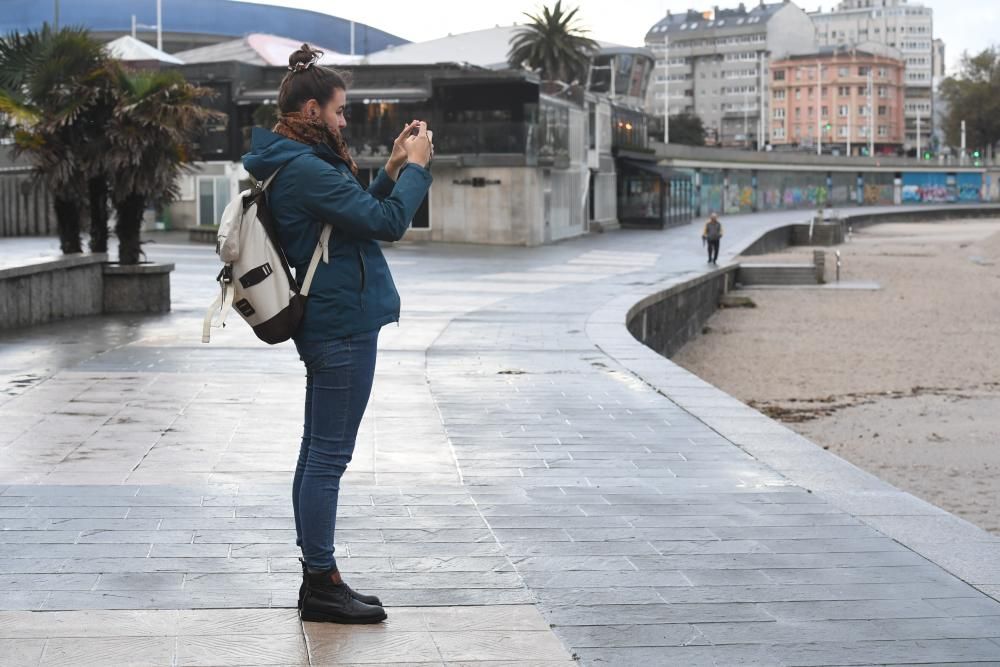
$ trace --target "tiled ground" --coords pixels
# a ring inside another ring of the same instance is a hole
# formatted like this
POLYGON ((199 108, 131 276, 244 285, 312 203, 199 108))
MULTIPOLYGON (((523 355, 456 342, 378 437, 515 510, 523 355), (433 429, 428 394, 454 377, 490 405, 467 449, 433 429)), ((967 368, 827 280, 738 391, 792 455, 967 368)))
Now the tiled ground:
MULTIPOLYGON (((696 379, 675 378, 683 409, 587 332, 592 314, 619 295, 704 268, 696 229, 663 232, 620 232, 530 250, 406 245, 388 251, 404 301, 403 325, 383 329, 375 390, 342 495, 338 524, 338 561, 354 586, 381 595, 391 620, 380 627, 351 628, 299 623, 293 610, 299 575, 289 494, 301 416, 302 374, 293 348, 259 346, 237 320, 206 347, 199 343, 200 308, 212 299, 212 252, 206 247, 160 244, 151 254, 176 262, 174 312, 167 317, 82 320, 0 337, 0 609, 0 664, 560 664, 575 654, 583 663, 624 665, 1000 663, 1000 603, 992 598, 989 567, 974 587, 876 527, 847 487, 841 501, 811 491, 825 464, 781 472, 709 418, 743 419, 743 408, 707 391, 695 401, 696 379)), ((727 227, 728 251, 791 215, 732 219, 727 227)), ((1000 553, 997 542, 972 536, 985 553, 1000 553)))

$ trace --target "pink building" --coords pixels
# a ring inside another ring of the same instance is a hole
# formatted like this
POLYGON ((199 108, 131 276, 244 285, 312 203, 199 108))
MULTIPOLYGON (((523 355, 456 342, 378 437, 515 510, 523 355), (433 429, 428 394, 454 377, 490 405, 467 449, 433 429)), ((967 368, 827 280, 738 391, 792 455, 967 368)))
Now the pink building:
POLYGON ((904 64, 901 60, 860 50, 830 48, 815 54, 788 57, 773 61, 770 66, 769 132, 771 145, 778 146, 816 147, 818 135, 826 153, 836 149, 842 154, 865 155, 869 149, 870 137, 874 137, 874 154, 895 154, 902 149, 905 137, 904 102, 904 64))

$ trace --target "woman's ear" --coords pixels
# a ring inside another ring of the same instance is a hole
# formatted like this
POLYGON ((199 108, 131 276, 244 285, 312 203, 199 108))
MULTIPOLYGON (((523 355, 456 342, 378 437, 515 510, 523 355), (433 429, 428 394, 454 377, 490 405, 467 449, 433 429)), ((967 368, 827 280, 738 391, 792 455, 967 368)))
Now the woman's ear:
POLYGON ((314 99, 309 99, 303 107, 303 114, 307 117, 311 119, 319 118, 319 112, 320 110, 318 102, 314 99))

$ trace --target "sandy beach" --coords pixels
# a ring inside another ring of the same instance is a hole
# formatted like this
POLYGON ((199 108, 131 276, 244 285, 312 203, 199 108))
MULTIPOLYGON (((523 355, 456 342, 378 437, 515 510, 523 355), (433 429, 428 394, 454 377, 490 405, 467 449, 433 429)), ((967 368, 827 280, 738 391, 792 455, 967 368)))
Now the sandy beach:
MULTIPOLYGON (((855 231, 850 241, 839 247, 843 257, 842 280, 878 282, 878 290, 788 289, 746 289, 739 293, 751 297, 758 307, 721 310, 710 319, 704 334, 680 350, 674 361, 837 454, 893 484, 1000 535, 1000 219, 933 223, 885 224, 855 231)), ((812 248, 794 248, 781 253, 745 258, 747 262, 811 262, 812 248)), ((828 249, 828 276, 833 272, 832 249, 828 249)))

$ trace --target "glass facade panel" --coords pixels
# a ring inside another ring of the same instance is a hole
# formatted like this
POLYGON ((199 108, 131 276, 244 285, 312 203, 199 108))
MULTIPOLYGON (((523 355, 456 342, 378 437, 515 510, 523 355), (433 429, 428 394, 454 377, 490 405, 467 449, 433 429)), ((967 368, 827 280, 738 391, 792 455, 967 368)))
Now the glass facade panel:
POLYGON ((894 202, 894 174, 885 172, 864 173, 864 184, 863 201, 865 205, 892 205, 894 202))
POLYGON ((754 204, 754 193, 752 173, 747 170, 730 170, 729 175, 729 186, 726 194, 725 213, 747 213, 752 212, 754 204))

